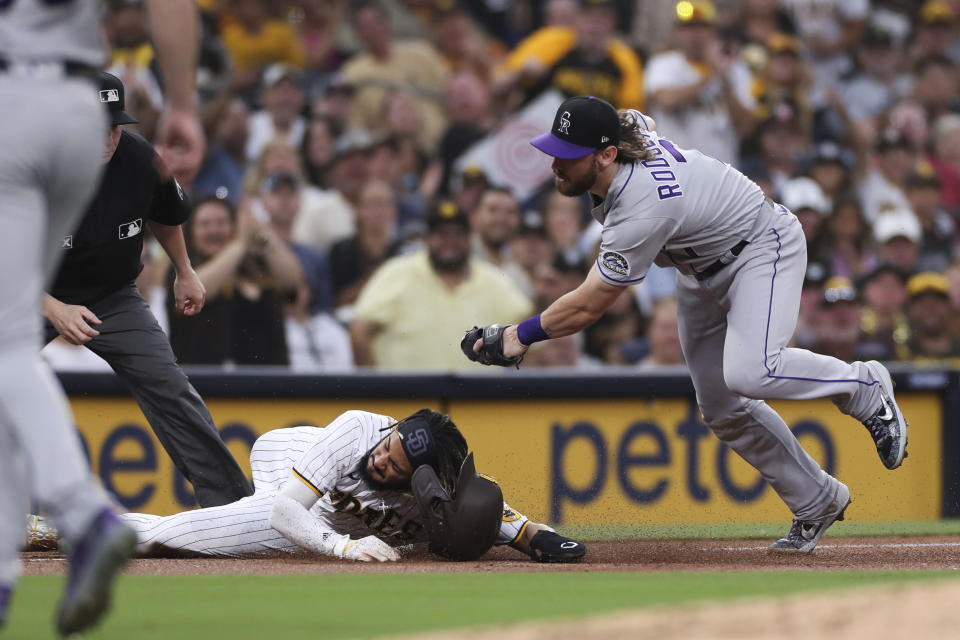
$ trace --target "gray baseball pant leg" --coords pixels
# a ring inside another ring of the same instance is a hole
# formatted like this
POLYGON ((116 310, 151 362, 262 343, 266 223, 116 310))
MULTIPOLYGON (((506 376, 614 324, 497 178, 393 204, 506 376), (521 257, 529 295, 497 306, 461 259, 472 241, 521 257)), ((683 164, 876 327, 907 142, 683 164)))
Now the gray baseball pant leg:
POLYGON ((747 398, 732 391, 724 382, 725 344, 729 330, 726 317, 727 311, 711 292, 701 286, 693 277, 680 275, 678 279, 678 325, 681 344, 696 392, 697 401, 704 420, 717 437, 761 473, 764 478, 798 518, 816 518, 829 506, 839 486, 802 447, 782 418, 763 401, 747 398))
POLYGON ((729 388, 740 395, 758 399, 796 399, 833 398, 843 412, 863 421, 880 406, 880 384, 863 362, 848 363, 832 357, 788 346, 796 327, 799 310, 800 294, 806 269, 806 246, 799 220, 788 212, 773 218, 758 238, 745 248, 738 259, 709 281, 708 288, 723 297, 729 307, 723 365, 723 379, 729 388))
MULTIPOLYGON (((217 506, 230 503, 252 494, 253 489, 240 467, 222 440, 207 407, 177 363, 168 340, 136 286, 130 285, 120 289, 90 307, 103 323, 96 327, 100 334, 87 343, 87 347, 106 361, 124 382, 139 405, 151 427, 178 469, 193 485, 198 503, 203 507, 217 506)), ((52 328, 48 325, 48 337, 52 328)))
POLYGON ((0 518, 18 525, 0 528, 0 570, 3 576, 17 575, 17 554, 24 540, 24 509, 31 494, 67 540, 77 540, 109 502, 93 478, 80 445, 63 391, 39 355, 41 331, 40 304, 45 275, 52 273, 60 256, 54 249, 77 222, 97 183, 106 129, 104 112, 91 83, 77 80, 36 80, 0 73, 0 203, 0 318, 0 428, 4 433, 0 454, 0 466, 15 475, 16 464, 21 466, 24 483, 0 484, 0 518))

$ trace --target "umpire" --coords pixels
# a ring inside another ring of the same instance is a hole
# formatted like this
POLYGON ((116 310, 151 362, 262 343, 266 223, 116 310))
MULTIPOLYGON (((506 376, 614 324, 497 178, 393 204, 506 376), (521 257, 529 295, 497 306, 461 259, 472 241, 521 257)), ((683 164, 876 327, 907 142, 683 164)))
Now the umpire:
POLYGON ((181 226, 190 213, 183 191, 175 179, 162 180, 156 166, 157 158, 152 145, 139 135, 123 130, 120 125, 138 122, 124 111, 124 88, 119 78, 101 71, 99 99, 108 108, 111 124, 102 160, 106 165, 101 184, 78 229, 62 240, 63 261, 51 291, 44 297, 45 339, 48 343, 59 334, 72 344, 82 344, 104 359, 127 385, 174 464, 193 485, 197 501, 203 508, 230 503, 254 492, 247 479, 219 435, 208 410, 176 361, 168 340, 133 282, 144 266, 140 263, 145 223, 168 255, 176 274, 174 289, 177 309, 190 316, 202 311, 206 290, 189 262, 181 226))

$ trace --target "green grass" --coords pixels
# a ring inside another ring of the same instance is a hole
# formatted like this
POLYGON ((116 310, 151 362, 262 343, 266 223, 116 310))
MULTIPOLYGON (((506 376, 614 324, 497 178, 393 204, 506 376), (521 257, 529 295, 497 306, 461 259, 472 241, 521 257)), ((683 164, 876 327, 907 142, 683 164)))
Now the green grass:
MULTIPOLYGON (((586 541, 611 540, 660 539, 764 539, 784 535, 789 527, 789 522, 782 521, 775 523, 744 523, 695 525, 558 526, 557 530, 568 536, 586 541)), ((947 520, 907 522, 842 522, 831 528, 828 537, 910 536, 951 535, 960 535, 960 519, 947 520)))
MULTIPOLYGON (((797 592, 957 576, 950 572, 861 572, 693 573, 659 574, 625 573, 353 574, 205 576, 123 576, 114 609, 102 627, 84 637, 93 640, 119 639, 288 640, 300 638, 345 639, 539 619, 583 616, 621 609, 762 595, 784 595, 797 592)), ((54 576, 32 576, 23 579, 14 600, 6 638, 27 639, 53 637, 52 616, 64 579, 54 576)))

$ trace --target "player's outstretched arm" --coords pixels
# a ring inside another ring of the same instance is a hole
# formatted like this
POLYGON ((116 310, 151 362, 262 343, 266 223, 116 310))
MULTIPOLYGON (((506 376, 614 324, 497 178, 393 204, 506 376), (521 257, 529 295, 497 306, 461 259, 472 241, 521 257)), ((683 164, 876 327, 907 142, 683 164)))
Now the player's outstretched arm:
POLYGON ((337 533, 311 514, 310 510, 319 498, 314 490, 298 478, 294 476, 276 496, 270 515, 270 526, 286 538, 304 549, 320 554, 364 562, 377 561, 383 562, 400 560, 400 556, 394 549, 374 536, 369 536, 359 539, 351 539, 349 535, 337 533))
POLYGON ((556 533, 552 528, 545 524, 529 521, 525 527, 520 537, 516 540, 510 546, 528 555, 535 561, 547 563, 563 563, 579 561, 586 554, 586 548, 582 543, 556 533))
MULTIPOLYGON (((597 321, 613 304, 625 288, 609 284, 602 279, 594 266, 579 287, 554 301, 544 312, 517 325, 510 325, 500 331, 496 341, 484 340, 486 328, 478 328, 473 346, 474 358, 467 351, 468 347, 464 346, 465 355, 472 360, 504 366, 514 365, 533 342, 570 335, 579 332, 597 321)), ((475 337, 468 330, 467 337, 475 337)))

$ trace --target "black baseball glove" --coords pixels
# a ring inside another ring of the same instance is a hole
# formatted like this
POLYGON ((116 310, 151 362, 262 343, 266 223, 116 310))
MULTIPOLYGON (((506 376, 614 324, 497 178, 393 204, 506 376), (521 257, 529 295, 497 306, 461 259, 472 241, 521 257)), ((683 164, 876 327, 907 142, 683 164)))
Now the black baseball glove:
POLYGON ((514 366, 518 368, 524 354, 518 356, 506 357, 503 352, 503 336, 505 331, 510 325, 500 325, 494 324, 482 328, 476 327, 467 331, 461 343, 461 348, 464 354, 471 360, 485 365, 514 366), (483 343, 479 353, 474 351, 473 346, 482 337, 483 343))
POLYGON ((534 535, 530 542, 530 555, 533 560, 543 563, 565 563, 576 562, 583 558, 586 552, 586 548, 583 544, 548 530, 541 530, 534 535))

